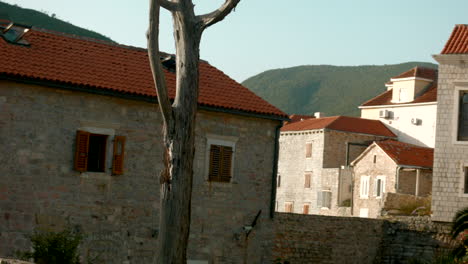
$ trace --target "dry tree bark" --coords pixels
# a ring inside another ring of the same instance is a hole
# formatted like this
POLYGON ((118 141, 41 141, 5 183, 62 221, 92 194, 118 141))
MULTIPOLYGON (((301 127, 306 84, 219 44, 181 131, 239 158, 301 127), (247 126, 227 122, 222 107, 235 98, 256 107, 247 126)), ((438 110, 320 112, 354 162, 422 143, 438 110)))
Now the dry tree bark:
POLYGON ((165 168, 160 177, 161 189, 160 224, 156 263, 186 263, 186 250, 189 236, 193 171, 194 147, 194 134, 199 88, 199 47, 202 34, 206 28, 224 19, 236 6, 241 0, 226 0, 224 4, 216 10, 210 13, 196 16, 192 0, 150 0, 150 7, 148 36, 148 53, 158 98, 159 106, 162 113, 164 126, 165 168), (171 12, 173 18, 174 36, 176 51, 176 95, 172 105, 168 94, 167 87, 160 59, 159 42, 159 23, 161 6, 171 12))

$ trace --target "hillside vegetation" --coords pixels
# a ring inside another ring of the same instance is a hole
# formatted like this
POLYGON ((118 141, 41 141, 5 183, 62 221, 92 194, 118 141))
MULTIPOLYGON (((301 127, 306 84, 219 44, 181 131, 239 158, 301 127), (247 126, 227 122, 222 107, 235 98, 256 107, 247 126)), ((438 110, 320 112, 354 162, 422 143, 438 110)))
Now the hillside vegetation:
POLYGON ((417 66, 437 68, 436 64, 421 62, 409 62, 400 64, 390 65, 350 66, 312 65, 270 70, 247 79, 242 84, 266 100, 289 114, 312 114, 316 112, 323 112, 327 115, 346 115, 359 116, 360 112, 357 107, 366 101, 385 91, 385 84, 390 78, 417 66))
POLYGON ((56 18, 54 14, 50 15, 45 13, 30 9, 23 8, 16 5, 11 5, 0 1, 0 19, 4 19, 12 21, 18 23, 45 29, 71 34, 102 40, 113 42, 110 38, 93 31, 78 27, 72 24, 56 18))

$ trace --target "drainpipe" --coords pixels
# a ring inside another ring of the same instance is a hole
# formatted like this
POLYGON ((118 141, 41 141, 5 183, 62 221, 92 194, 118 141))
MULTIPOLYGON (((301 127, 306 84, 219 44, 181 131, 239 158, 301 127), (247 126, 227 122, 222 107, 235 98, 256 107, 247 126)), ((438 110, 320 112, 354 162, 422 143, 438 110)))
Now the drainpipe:
POLYGON ((282 126, 282 124, 277 126, 276 125, 275 132, 274 153, 273 161, 272 184, 270 203, 270 218, 272 219, 274 218, 275 206, 276 199, 277 179, 278 168, 279 148, 279 144, 280 130, 282 126))

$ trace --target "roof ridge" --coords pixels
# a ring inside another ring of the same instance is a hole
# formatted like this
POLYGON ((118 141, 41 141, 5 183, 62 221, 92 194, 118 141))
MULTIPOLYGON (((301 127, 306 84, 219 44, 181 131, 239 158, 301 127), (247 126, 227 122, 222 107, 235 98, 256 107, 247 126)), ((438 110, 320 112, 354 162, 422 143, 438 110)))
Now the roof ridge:
POLYGON ((344 116, 339 115, 337 116, 331 116, 335 118, 334 120, 325 126, 325 128, 328 128, 333 124, 343 117, 344 116))

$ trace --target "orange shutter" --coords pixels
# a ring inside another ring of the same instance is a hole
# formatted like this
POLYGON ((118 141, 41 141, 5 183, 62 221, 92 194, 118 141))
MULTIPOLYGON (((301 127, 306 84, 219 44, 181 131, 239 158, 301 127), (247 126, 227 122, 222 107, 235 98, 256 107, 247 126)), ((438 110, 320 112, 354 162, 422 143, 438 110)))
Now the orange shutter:
POLYGON ((75 150, 75 154, 74 169, 78 171, 83 172, 87 170, 88 155, 89 145, 89 137, 90 133, 89 132, 81 131, 77 131, 76 142, 75 150))
POLYGON ((123 136, 115 136, 114 140, 113 153, 113 157, 112 174, 115 175, 120 175, 124 173, 124 169, 123 165, 124 161, 125 142, 126 138, 123 136))
POLYGON ((231 177, 232 165, 232 147, 215 145, 210 145, 210 153, 209 176, 209 180, 212 181, 226 182, 230 182, 231 177))

